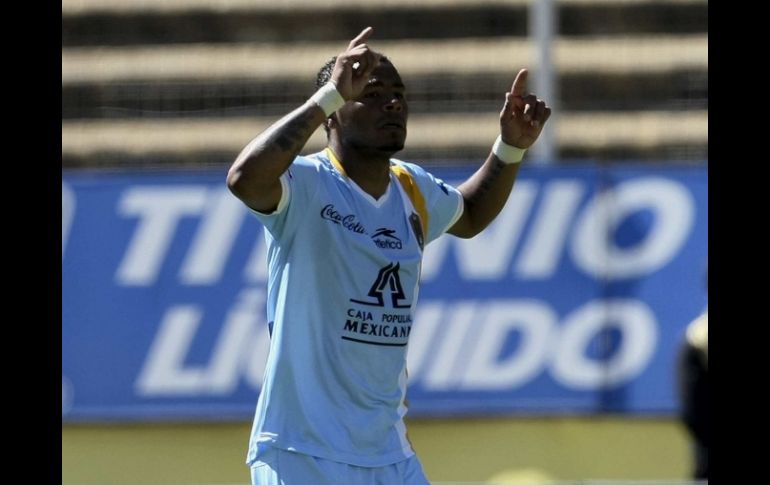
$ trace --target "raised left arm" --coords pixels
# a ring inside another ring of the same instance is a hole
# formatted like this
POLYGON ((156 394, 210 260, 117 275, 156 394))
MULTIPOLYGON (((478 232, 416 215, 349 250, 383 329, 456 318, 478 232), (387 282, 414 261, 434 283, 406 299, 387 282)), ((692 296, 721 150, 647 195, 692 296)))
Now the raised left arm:
POLYGON ((472 176, 458 187, 464 199, 465 206, 463 214, 447 232, 462 238, 470 238, 479 233, 490 224, 503 208, 514 185, 524 151, 536 141, 551 113, 551 109, 533 94, 524 94, 528 73, 527 69, 521 69, 516 77, 510 92, 505 94, 505 103, 500 114, 500 136, 485 162, 472 176))

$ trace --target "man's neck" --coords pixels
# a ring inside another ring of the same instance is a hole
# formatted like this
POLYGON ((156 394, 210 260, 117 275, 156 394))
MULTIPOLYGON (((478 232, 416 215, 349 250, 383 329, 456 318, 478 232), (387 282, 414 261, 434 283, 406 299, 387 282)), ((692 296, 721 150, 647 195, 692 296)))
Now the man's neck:
POLYGON ((380 198, 387 190, 390 180, 390 159, 391 153, 374 150, 363 151, 346 147, 331 140, 329 146, 332 150, 345 170, 345 174, 367 193, 376 199, 380 198))

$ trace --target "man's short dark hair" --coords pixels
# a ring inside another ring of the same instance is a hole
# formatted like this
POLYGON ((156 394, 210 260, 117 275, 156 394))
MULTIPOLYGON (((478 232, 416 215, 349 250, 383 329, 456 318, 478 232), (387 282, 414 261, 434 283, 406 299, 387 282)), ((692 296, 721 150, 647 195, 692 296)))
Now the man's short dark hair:
POLYGON ((330 80, 337 57, 335 55, 325 63, 318 72, 317 75, 315 84, 317 89, 318 89, 325 85, 330 80))

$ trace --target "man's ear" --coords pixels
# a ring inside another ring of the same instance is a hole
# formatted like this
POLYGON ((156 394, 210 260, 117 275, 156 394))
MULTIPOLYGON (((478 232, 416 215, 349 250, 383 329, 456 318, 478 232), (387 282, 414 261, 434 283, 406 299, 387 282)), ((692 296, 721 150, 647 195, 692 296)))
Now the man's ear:
POLYGON ((325 124, 327 131, 331 130, 336 124, 337 122, 336 118, 336 114, 332 114, 331 116, 326 119, 325 124))
POLYGON ((322 125, 326 134, 327 138, 330 136, 332 127, 334 126, 336 122, 336 118, 334 114, 333 114, 325 120, 322 125))

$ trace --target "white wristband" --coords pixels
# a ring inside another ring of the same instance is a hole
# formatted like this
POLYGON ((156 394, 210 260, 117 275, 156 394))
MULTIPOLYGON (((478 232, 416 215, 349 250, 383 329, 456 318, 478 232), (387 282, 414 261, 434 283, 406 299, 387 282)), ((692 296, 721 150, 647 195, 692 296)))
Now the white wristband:
POLYGON ((336 85, 331 81, 329 81, 310 97, 310 100, 317 104, 324 112, 327 117, 343 106, 345 104, 345 100, 336 88, 336 85))
POLYGON ((526 151, 527 150, 509 145, 502 141, 501 135, 498 135, 492 149, 493 154, 506 164, 510 164, 519 163, 522 159, 526 151))

